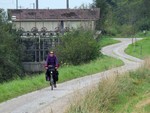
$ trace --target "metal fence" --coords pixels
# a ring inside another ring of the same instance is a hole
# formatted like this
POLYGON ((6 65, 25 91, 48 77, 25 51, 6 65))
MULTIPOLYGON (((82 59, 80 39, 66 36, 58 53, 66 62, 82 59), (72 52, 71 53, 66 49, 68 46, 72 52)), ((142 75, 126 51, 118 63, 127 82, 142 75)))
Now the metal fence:
POLYGON ((25 70, 25 71, 32 72, 39 72, 43 70, 43 66, 49 51, 50 50, 55 48, 60 42, 60 35, 56 34, 58 33, 53 33, 56 35, 52 35, 49 31, 49 33, 42 34, 42 35, 38 33, 28 32, 23 32, 21 35, 21 40, 23 52, 24 52, 23 57, 23 66, 25 70))

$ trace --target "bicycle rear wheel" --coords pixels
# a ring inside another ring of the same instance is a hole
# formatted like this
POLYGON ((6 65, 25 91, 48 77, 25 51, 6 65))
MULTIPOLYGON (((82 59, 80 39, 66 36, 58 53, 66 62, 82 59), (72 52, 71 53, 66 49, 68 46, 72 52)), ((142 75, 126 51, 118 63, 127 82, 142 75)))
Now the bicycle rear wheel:
POLYGON ((53 90, 54 84, 54 82, 52 76, 51 77, 50 82, 51 90, 53 90))
POLYGON ((51 83, 50 82, 51 90, 53 90, 53 84, 51 83))

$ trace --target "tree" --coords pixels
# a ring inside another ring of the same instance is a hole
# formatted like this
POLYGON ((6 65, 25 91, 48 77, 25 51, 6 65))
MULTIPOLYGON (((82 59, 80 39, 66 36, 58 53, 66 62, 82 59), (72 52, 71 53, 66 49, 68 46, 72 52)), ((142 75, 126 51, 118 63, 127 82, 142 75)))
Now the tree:
POLYGON ((150 6, 149 8, 150 4, 150 1, 148 0, 141 0, 141 4, 140 4, 138 9, 141 9, 139 10, 138 11, 138 19, 136 25, 137 28, 140 28, 138 29, 143 31, 144 30, 150 30, 150 19, 149 21, 150 15, 150 6))
POLYGON ((104 22, 106 18, 106 15, 108 11, 108 5, 106 1, 107 0, 94 0, 94 3, 97 8, 100 8, 100 19, 97 23, 97 27, 96 25, 97 29, 101 29, 102 31, 104 23, 104 22))
POLYGON ((0 14, 0 65, 1 63, 0 68, 0 82, 8 81, 9 80, 15 77, 21 73, 21 45, 19 43, 19 36, 18 36, 16 31, 14 30, 12 30, 12 26, 9 22, 8 24, 7 18, 3 9, 2 11, 1 9, 0 14))
POLYGON ((132 34, 131 31, 136 32, 143 30, 150 30, 150 19, 149 21, 150 15, 150 9, 149 4, 150 6, 150 1, 148 0, 94 0, 95 4, 95 6, 101 9, 100 18, 100 19, 98 22, 98 29, 102 29, 103 30, 108 34, 114 34, 112 35, 119 33, 123 33, 132 34), (129 29, 130 27, 130 31, 129 29))
POLYGON ((100 49, 99 45, 93 37, 93 33, 90 31, 85 30, 81 29, 76 29, 78 30, 74 30, 64 35, 61 39, 61 44, 57 46, 57 49, 55 50, 59 60, 64 63, 70 63, 68 64, 78 65, 80 64, 90 62, 88 61, 96 59, 99 55, 100 54, 99 49, 100 49))

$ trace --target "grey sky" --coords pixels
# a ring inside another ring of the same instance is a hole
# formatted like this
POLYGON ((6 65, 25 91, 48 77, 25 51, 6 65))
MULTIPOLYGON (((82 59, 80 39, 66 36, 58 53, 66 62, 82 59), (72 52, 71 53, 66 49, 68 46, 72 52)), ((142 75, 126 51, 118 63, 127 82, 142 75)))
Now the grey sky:
MULTIPOLYGON (((43 8, 41 9, 45 8, 54 9, 59 9, 66 8, 66 0, 39 0, 39 8, 43 8)), ((16 8, 16 0, 0 0, 0 8, 7 9, 12 9, 16 8)), ((80 4, 86 4, 88 5, 89 3, 93 3, 93 0, 69 0, 70 2, 69 7, 72 8, 76 7, 76 6, 78 7, 82 5, 80 4)), ((21 6, 23 8, 33 8, 33 2, 34 4, 36 0, 18 0, 19 2, 18 6, 20 7, 21 6)))

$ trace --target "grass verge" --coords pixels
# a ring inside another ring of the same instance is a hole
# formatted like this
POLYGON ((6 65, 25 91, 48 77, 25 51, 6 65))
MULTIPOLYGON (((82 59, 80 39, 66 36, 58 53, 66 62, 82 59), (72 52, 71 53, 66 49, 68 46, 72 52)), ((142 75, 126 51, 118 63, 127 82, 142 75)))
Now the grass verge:
POLYGON ((134 56, 138 58, 142 58, 143 59, 149 56, 150 54, 150 38, 144 38, 144 39, 139 41, 134 44, 130 44, 126 50, 124 51, 128 54, 134 56))
POLYGON ((96 59, 98 60, 91 61, 91 63, 87 64, 85 64, 77 66, 68 66, 67 68, 67 66, 60 69, 59 72, 61 73, 60 78, 60 82, 63 82, 67 80, 71 80, 72 79, 81 77, 92 74, 104 71, 105 70, 112 69, 110 68, 117 67, 123 65, 122 61, 118 60, 115 59, 107 56, 103 56, 103 57, 96 59))
MULTIPOLYGON (((76 78, 81 77, 92 74, 99 72, 115 67, 123 65, 122 61, 118 60, 115 59, 110 57, 104 56, 101 58, 96 59, 98 60, 92 61, 88 64, 85 64, 77 66, 66 66, 59 69, 59 74, 60 72, 59 79, 59 83, 63 82, 76 78)), ((47 86, 49 86, 48 85, 45 80, 45 74, 42 74, 37 76, 31 77, 27 77, 23 79, 19 79, 11 81, 11 82, 0 84, 0 102, 6 101, 7 100, 18 96, 29 92, 41 89, 47 86)))
POLYGON ((99 38, 99 43, 101 47, 102 47, 113 44, 118 43, 121 41, 115 40, 112 38, 107 37, 109 36, 104 36, 99 38))
POLYGON ((150 97, 149 99, 150 93, 150 88, 149 90, 150 84, 150 59, 145 61, 145 65, 141 68, 136 71, 127 73, 125 75, 119 76, 114 75, 106 79, 106 78, 101 81, 103 82, 100 82, 99 86, 90 91, 83 97, 75 97, 78 98, 74 100, 73 104, 71 104, 70 108, 65 112, 68 113, 149 113, 150 111, 149 107, 150 105, 150 97))

